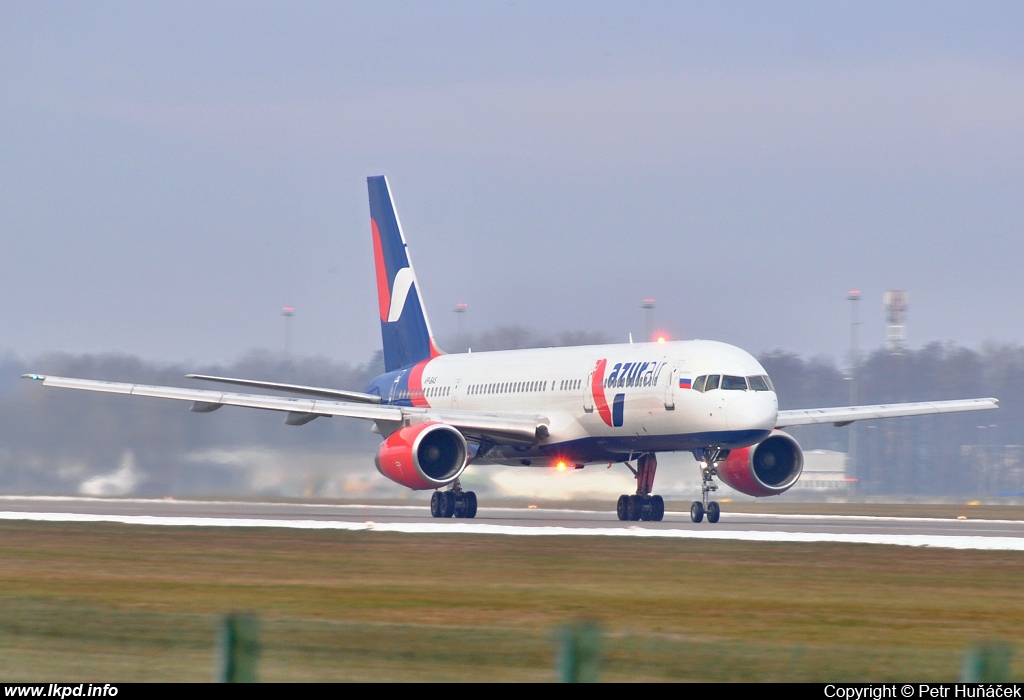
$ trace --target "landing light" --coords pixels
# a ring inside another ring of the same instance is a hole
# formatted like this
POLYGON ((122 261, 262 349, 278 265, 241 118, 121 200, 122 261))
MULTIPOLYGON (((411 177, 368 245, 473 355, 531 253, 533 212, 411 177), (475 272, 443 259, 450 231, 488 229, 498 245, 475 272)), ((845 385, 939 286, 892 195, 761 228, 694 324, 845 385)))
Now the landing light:
POLYGON ((562 471, 566 470, 566 463, 563 461, 559 461, 556 466, 557 470, 562 471))
POLYGON ((663 344, 666 342, 666 338, 664 336, 660 336, 656 339, 659 344, 663 344))

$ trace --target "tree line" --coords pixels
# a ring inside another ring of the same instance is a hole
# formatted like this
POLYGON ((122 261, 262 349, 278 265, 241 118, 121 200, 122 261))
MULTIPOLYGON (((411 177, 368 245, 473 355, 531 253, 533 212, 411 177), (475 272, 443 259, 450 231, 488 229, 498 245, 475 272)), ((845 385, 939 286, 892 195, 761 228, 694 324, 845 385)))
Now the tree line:
MULTIPOLYGON (((155 495, 274 493, 274 486, 260 487, 249 471, 224 456, 264 448, 300 463, 309 454, 349 456, 372 476, 372 457, 380 439, 364 420, 320 419, 299 428, 284 426, 281 413, 226 407, 210 415, 191 413, 184 402, 46 389, 19 377, 28 372, 148 384, 211 387, 182 377, 191 372, 360 390, 384 367, 379 353, 363 364, 350 364, 319 357, 295 358, 268 351, 253 351, 235 362, 202 366, 169 365, 120 354, 96 355, 53 353, 29 361, 10 356, 0 358, 0 493, 77 493, 88 479, 114 471, 130 454, 135 477, 131 492, 155 495)), ((858 403, 870 404, 994 396, 1001 401, 998 411, 893 419, 856 424, 857 458, 851 468, 861 494, 952 495, 1003 495, 1024 493, 1021 447, 1024 443, 1024 346, 991 345, 975 350, 949 344, 934 343, 896 355, 881 348, 865 355, 853 371, 828 357, 805 358, 778 349, 758 357, 772 378, 782 409, 848 405, 852 375, 856 377, 858 403)), ((544 336, 514 325, 476 335, 464 335, 441 342, 452 351, 607 343, 607 336, 575 332, 544 336)), ((848 450, 850 429, 828 425, 791 429, 804 449, 848 450)))
MULTIPOLYGON (((990 344, 977 351, 952 344, 931 343, 919 349, 894 353, 884 349, 874 350, 852 367, 841 367, 830 358, 804 358, 782 351, 767 352, 759 358, 774 381, 782 409, 849 405, 851 382, 856 378, 857 404, 875 404, 967 398, 996 397, 1000 402, 999 410, 861 422, 856 424, 856 459, 850 470, 861 494, 952 495, 1024 495, 1021 447, 1024 443, 1024 346, 990 344)), ((848 451, 850 427, 812 426, 790 430, 805 449, 848 451)))

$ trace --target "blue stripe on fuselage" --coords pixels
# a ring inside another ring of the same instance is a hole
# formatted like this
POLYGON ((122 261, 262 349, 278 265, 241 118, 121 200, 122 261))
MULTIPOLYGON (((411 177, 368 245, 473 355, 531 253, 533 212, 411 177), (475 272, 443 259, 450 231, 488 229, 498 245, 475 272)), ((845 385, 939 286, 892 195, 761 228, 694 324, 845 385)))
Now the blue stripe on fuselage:
POLYGON ((381 396, 383 405, 390 405, 412 407, 413 403, 409 395, 409 380, 411 368, 407 367, 400 370, 385 373, 374 378, 367 386, 364 392, 370 394, 381 396))
MULTIPOLYGON (((526 447, 505 447, 506 454, 496 458, 490 455, 480 458, 480 462, 520 464, 523 459, 543 460, 548 459, 580 464, 623 461, 638 453, 645 452, 659 452, 690 451, 714 446, 729 449, 737 449, 761 442, 771 434, 771 430, 740 430, 736 431, 719 431, 670 435, 658 435, 607 437, 593 436, 570 441, 526 447)), ((543 462, 538 461, 534 466, 548 466, 543 462)))

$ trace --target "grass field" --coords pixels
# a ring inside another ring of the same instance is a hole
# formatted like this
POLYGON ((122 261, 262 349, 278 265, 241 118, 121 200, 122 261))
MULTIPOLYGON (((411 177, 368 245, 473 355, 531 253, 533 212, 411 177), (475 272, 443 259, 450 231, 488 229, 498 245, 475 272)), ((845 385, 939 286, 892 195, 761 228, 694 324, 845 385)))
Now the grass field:
MULTIPOLYGON (((954 680, 965 648, 978 640, 1001 639, 1020 650, 1024 637, 1024 554, 856 545, 810 545, 619 538, 416 535, 263 529, 181 528, 6 521, 0 524, 0 676, 3 680, 202 681, 215 677, 215 637, 221 613, 250 610, 260 617, 263 653, 259 669, 262 680, 554 680, 555 627, 576 619, 596 619, 604 629, 602 680, 954 680)), ((1018 652, 1013 677, 1023 675, 1018 652)))

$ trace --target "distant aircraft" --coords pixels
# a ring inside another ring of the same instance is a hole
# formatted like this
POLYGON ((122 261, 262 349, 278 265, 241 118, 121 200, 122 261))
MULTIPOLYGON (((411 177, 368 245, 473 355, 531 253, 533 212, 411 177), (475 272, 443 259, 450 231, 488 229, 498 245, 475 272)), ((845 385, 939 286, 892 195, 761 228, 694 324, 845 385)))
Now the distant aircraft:
POLYGON ((594 463, 624 463, 636 477, 636 493, 618 497, 617 513, 620 520, 662 520, 665 500, 652 493, 659 452, 691 451, 699 463, 703 500, 692 502, 691 520, 718 522, 721 510, 710 494, 717 490, 714 477, 743 493, 758 497, 781 494, 795 484, 803 469, 803 454, 796 440, 780 428, 823 423, 841 426, 860 420, 998 408, 995 398, 780 411, 771 378, 753 356, 729 344, 699 340, 444 354, 436 347, 386 177, 368 177, 370 214, 385 368, 362 392, 193 374, 186 377, 296 395, 280 396, 139 385, 30 374, 24 376, 49 386, 191 401, 191 411, 210 412, 227 405, 286 412, 285 424, 298 426, 325 415, 371 420, 384 439, 375 459, 378 471, 386 477, 413 490, 434 490, 429 508, 434 517, 473 518, 477 511, 477 495, 461 488, 459 478, 468 464, 498 464, 528 467, 580 467, 594 463))

